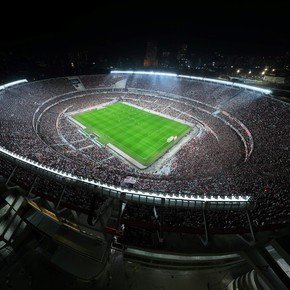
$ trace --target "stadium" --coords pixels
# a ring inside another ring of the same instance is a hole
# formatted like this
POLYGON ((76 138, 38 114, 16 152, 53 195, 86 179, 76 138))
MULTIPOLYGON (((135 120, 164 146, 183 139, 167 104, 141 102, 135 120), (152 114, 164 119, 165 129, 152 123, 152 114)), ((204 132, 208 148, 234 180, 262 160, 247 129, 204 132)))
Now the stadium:
MULTIPOLYGON (((187 251, 186 247, 175 249, 173 241, 182 239, 183 235, 194 235, 201 243, 199 252, 211 254, 215 243, 218 254, 228 252, 235 253, 244 247, 248 247, 269 233, 279 233, 289 227, 290 219, 289 180, 289 104, 273 97, 270 90, 229 81, 169 73, 142 71, 112 71, 108 74, 71 76, 30 82, 23 80, 0 86, 0 171, 7 198, 13 196, 13 206, 27 202, 31 212, 25 221, 47 236, 56 236, 53 227, 62 228, 85 238, 79 238, 79 244, 86 244, 85 239, 96 239, 100 242, 97 250, 82 250, 74 248, 74 252, 86 252, 89 260, 94 254, 96 263, 106 265, 110 247, 124 251, 129 261, 154 264, 157 268, 166 262, 174 268, 173 257, 148 258, 148 252, 153 251, 176 253, 187 251), (224 249, 216 235, 232 241, 224 249), (144 250, 142 254, 127 250, 137 248, 144 250)), ((228 285, 228 289, 238 289, 238 283, 251 283, 263 285, 262 279, 267 280, 267 274, 263 274, 255 272, 249 272, 228 285)), ((219 258, 217 263, 240 264, 241 256, 226 256, 219 258)), ((99 273, 74 274, 84 280, 99 277, 99 273)), ((62 238, 65 234, 58 231, 59 243, 65 243, 62 238)), ((256 256, 248 254, 254 264, 258 261, 256 256)), ((194 265, 183 261, 188 269, 194 265)))

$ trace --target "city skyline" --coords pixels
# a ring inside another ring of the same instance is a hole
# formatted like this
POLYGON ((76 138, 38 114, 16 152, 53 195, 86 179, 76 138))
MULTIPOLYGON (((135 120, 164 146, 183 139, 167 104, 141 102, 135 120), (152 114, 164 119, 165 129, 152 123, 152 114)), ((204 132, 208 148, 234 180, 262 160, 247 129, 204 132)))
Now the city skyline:
POLYGON ((266 66, 274 68, 276 72, 283 70, 289 71, 290 33, 286 4, 277 2, 273 5, 265 3, 258 6, 245 2, 241 5, 231 5, 220 3, 197 2, 190 6, 187 2, 169 3, 154 2, 149 0, 136 3, 125 1, 98 1, 97 5, 80 5, 78 8, 72 5, 61 8, 52 4, 42 7, 19 4, 13 11, 13 25, 2 18, 0 24, 4 28, 1 34, 0 57, 0 81, 4 81, 20 77, 35 79, 74 74, 90 74, 107 72, 114 68, 125 69, 133 69, 148 68, 216 76, 231 74, 240 69, 244 68, 253 75, 260 76, 266 66), (148 43, 154 43, 154 50, 148 60, 146 52, 148 43))
POLYGON ((290 50, 289 20, 287 4, 275 1, 275 5, 264 3, 254 5, 244 1, 241 5, 231 5, 221 3, 195 3, 191 6, 183 0, 175 4, 149 1, 141 1, 137 3, 126 1, 112 1, 108 2, 99 1, 97 5, 82 6, 78 11, 75 6, 69 5, 63 9, 50 4, 43 7, 31 7, 27 4, 14 10, 13 26, 2 19, 0 24, 4 28, 1 34, 1 50, 5 52, 11 50, 32 53, 55 53, 85 47, 93 48, 97 53, 112 55, 118 55, 144 52, 147 41, 157 42, 159 47, 166 46, 176 46, 186 43, 197 52, 205 52, 210 53, 215 50, 222 50, 230 54, 273 55, 282 54, 290 50))

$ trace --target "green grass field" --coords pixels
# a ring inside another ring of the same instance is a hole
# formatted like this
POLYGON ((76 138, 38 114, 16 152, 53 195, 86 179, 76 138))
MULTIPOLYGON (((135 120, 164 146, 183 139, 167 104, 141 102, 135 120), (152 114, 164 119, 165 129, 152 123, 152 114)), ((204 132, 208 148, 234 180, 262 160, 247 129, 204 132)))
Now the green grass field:
POLYGON ((177 142, 175 141, 168 143, 166 140, 172 136, 177 136, 177 141, 190 130, 190 126, 184 124, 134 107, 123 103, 116 103, 103 108, 84 112, 73 116, 74 119, 86 127, 86 132, 93 133, 99 137, 99 141, 104 144, 110 143, 143 165, 147 167, 162 155, 177 142))

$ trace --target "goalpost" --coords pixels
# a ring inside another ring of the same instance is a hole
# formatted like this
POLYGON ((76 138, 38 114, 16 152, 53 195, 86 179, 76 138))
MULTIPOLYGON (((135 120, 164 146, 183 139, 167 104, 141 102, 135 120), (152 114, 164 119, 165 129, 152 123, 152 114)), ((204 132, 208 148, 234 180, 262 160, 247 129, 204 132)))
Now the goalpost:
POLYGON ((169 143, 173 141, 177 140, 177 136, 171 136, 167 139, 167 143, 169 143))

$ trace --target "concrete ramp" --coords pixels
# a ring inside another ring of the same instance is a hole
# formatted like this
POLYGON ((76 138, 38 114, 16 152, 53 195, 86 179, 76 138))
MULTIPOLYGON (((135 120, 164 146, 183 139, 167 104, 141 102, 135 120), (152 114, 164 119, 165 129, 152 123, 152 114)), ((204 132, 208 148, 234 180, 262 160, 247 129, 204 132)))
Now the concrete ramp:
POLYGON ((113 88, 124 89, 125 89, 126 85, 127 79, 123 79, 119 81, 112 85, 113 88))
POLYGON ((82 82, 79 77, 75 76, 71 77, 69 77, 67 78, 71 84, 77 91, 81 91, 85 90, 85 88, 82 82))

